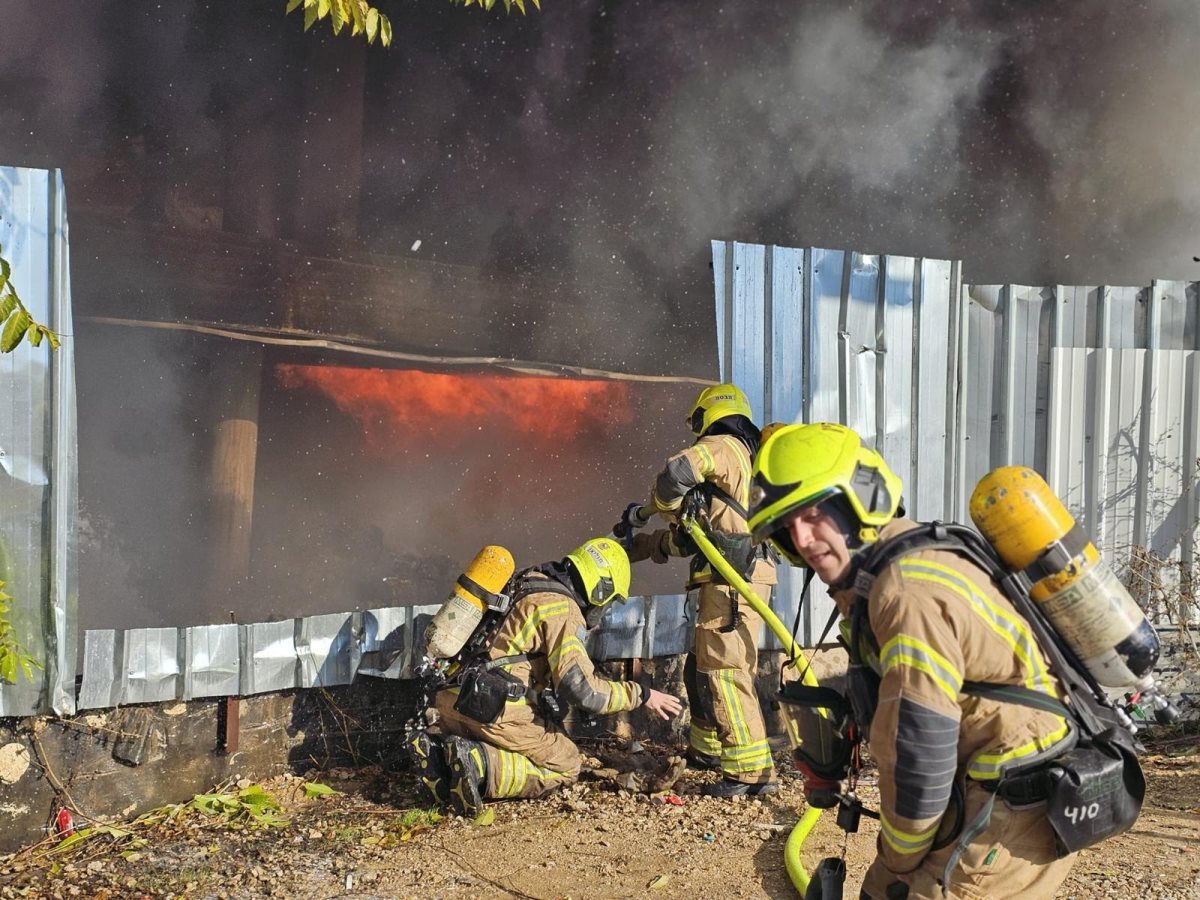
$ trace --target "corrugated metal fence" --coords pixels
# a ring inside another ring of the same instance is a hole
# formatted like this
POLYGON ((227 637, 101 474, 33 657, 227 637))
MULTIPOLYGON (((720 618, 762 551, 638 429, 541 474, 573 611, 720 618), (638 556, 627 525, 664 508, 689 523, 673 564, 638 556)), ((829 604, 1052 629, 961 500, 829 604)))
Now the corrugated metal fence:
MULTIPOLYGON (((967 519, 966 502, 977 480, 994 466, 1021 463, 1041 471, 1119 569, 1146 569, 1144 600, 1169 606, 1182 572, 1193 570, 1198 510, 1196 485, 1200 432, 1197 410, 1198 291, 1195 283, 1157 282, 1147 288, 962 286, 958 262, 734 243, 712 243, 721 375, 746 389, 759 421, 839 421, 854 428, 887 459, 904 481, 908 512, 918 519, 967 519)), ((799 598, 799 577, 785 570, 774 606, 790 622, 799 598)), ((831 605, 822 588, 801 625, 806 642, 812 642, 831 605)), ((1179 612, 1160 607, 1160 621, 1179 612)))
POLYGON ((20 672, 14 685, 0 680, 0 717, 25 715, 50 710, 60 713, 74 712, 77 577, 75 561, 77 468, 73 345, 64 189, 60 172, 0 166, 0 246, 11 265, 13 285, 33 318, 62 335, 62 347, 53 352, 45 342, 36 349, 23 342, 13 353, 0 355, 0 579, 13 600, 9 617, 17 642, 43 665, 31 684, 20 672))

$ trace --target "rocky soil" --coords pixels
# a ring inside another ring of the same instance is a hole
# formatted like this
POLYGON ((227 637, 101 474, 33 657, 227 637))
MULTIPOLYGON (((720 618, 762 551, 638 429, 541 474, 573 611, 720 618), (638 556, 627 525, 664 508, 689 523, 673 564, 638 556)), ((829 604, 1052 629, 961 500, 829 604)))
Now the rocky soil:
MULTIPOLYGON (((320 780, 341 793, 309 797, 304 778, 286 776, 261 785, 280 802, 287 825, 250 827, 223 816, 190 811, 168 822, 134 827, 132 836, 96 835, 67 853, 51 854, 52 840, 0 860, 0 897, 391 898, 459 898, 768 897, 794 897, 783 863, 783 844, 803 805, 800 781, 784 764, 781 795, 762 801, 717 801, 698 796, 699 785, 714 776, 689 773, 676 786, 679 805, 617 788, 610 779, 596 776, 600 761, 592 759, 592 770, 574 789, 541 801, 496 803, 476 824, 452 817, 438 820, 419 808, 406 775, 346 769, 306 774, 309 782, 320 780)), ((1174 740, 1146 759, 1150 797, 1134 831, 1083 853, 1060 897, 1200 898, 1200 750, 1193 741, 1174 740)), ((846 896, 852 897, 873 852, 876 824, 864 818, 862 832, 845 839, 828 814, 819 824, 804 852, 808 864, 846 849, 849 874, 846 896)), ((869 784, 861 793, 872 802, 869 784)))

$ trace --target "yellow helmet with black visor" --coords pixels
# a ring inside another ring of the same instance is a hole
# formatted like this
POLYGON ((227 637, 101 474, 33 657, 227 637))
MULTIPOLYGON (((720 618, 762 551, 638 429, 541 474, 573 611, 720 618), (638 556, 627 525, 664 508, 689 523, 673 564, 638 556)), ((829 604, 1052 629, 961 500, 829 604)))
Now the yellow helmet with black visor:
POLYGON ((842 526, 852 550, 877 541, 879 530, 901 512, 901 482, 876 452, 864 446, 858 434, 843 425, 831 423, 789 425, 776 430, 763 445, 756 458, 752 478, 749 528, 756 543, 769 540, 778 552, 794 566, 806 565, 792 541, 787 523, 806 509, 821 504, 842 526))

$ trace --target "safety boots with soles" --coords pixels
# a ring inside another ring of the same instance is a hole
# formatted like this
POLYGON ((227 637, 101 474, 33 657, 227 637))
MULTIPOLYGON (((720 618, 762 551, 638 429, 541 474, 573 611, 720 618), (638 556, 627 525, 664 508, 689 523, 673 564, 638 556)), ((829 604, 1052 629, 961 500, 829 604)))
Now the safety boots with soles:
POLYGON ((444 757, 444 751, 440 741, 422 730, 410 735, 405 742, 405 748, 416 772, 421 796, 429 805, 444 807, 449 805, 451 801, 450 787, 451 773, 444 757))
POLYGON ((739 782, 727 778, 719 782, 704 786, 701 792, 705 796, 723 799, 728 799, 739 796, 752 797, 779 793, 779 784, 775 781, 756 784, 739 782))
POLYGON ((444 744, 445 763, 450 771, 450 805, 457 814, 465 817, 476 818, 484 809, 483 791, 486 785, 487 769, 486 755, 482 744, 459 737, 448 737, 444 744))

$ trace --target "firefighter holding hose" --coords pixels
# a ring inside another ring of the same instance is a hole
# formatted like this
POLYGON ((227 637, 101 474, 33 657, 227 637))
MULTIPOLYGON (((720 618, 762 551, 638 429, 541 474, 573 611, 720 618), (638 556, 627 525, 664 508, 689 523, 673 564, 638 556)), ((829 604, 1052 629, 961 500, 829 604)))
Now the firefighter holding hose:
MULTIPOLYGON (((872 574, 863 565, 919 525, 903 516, 900 482, 877 453, 863 446, 857 434, 841 425, 814 424, 783 427, 763 447, 755 465, 750 527, 757 541, 769 540, 791 564, 810 568, 832 590, 851 655, 848 696, 858 728, 878 766, 881 829, 875 859, 862 886, 863 897, 1052 897, 1076 858, 1060 851, 1047 811, 1049 782, 1036 776, 1074 744, 1075 733, 1062 713, 1064 692, 1029 627, 991 575, 957 552, 933 548, 906 552, 872 574), (1021 696, 1015 702, 980 687, 1017 686, 1021 696)), ((800 746, 796 761, 806 776, 806 794, 832 796, 839 790, 838 775, 816 765, 800 746)))
POLYGON ((486 548, 462 577, 428 631, 427 657, 455 657, 457 673, 434 695, 437 735, 422 727, 408 737, 408 750, 428 798, 466 816, 479 815, 485 799, 536 798, 575 783, 582 767, 579 749, 558 726, 567 705, 595 714, 610 714, 642 707, 666 720, 683 709, 678 698, 634 682, 609 681, 597 675, 583 643, 606 605, 627 595, 631 572, 626 552, 611 538, 596 538, 583 544, 564 558, 513 574, 511 556, 501 547, 486 548), (452 631, 464 621, 477 630, 492 626, 479 645, 452 631), (471 599, 479 599, 476 609, 492 608, 502 599, 503 611, 471 617, 471 599))
POLYGON ((712 568, 677 522, 685 502, 699 502, 711 536, 718 542, 721 551, 749 581, 756 596, 768 603, 776 579, 774 556, 751 543, 746 520, 752 466, 761 438, 745 394, 733 384, 721 384, 702 390, 686 419, 695 443, 672 456, 654 481, 649 504, 630 503, 614 531, 628 549, 631 562, 648 558, 660 564, 673 557, 692 556, 686 589, 697 598, 698 610, 694 649, 685 664, 685 681, 691 714, 688 757, 691 766, 723 772, 723 780, 704 789, 706 795, 725 798, 773 793, 779 789, 755 683, 761 618, 712 568), (640 532, 657 513, 670 527, 649 532, 640 532))

